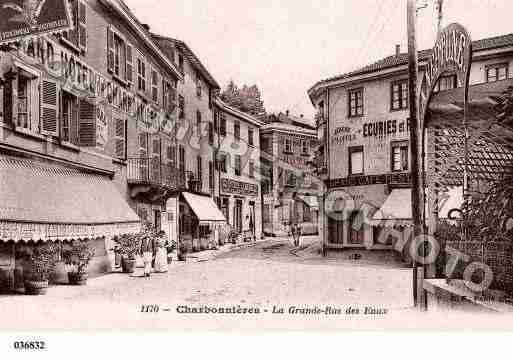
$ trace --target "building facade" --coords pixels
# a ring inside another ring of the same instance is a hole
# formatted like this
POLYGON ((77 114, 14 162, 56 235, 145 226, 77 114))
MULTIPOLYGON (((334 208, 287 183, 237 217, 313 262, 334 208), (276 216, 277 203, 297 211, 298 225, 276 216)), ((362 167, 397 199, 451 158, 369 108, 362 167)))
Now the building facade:
POLYGON ((255 118, 232 107, 217 99, 215 103, 215 118, 214 125, 218 146, 216 170, 218 174, 210 180, 216 187, 218 195, 216 199, 218 205, 233 230, 245 239, 260 239, 262 235, 262 207, 260 179, 260 129, 263 123, 255 118))
POLYGON ((295 120, 288 115, 274 119, 262 127, 260 132, 261 158, 261 165, 265 175, 262 181, 263 201, 263 220, 264 232, 269 235, 287 235, 290 231, 290 224, 297 223, 302 225, 304 234, 317 234, 318 214, 319 210, 317 197, 322 192, 322 187, 312 171, 311 161, 317 146, 317 134, 314 127, 308 125, 304 119, 300 118, 295 120))
POLYGON ((182 179, 169 152, 174 143, 173 125, 176 120, 177 104, 176 85, 184 76, 156 45, 147 29, 139 23, 128 7, 120 0, 71 0, 69 4, 75 28, 57 35, 46 35, 13 43, 3 49, 0 55, 2 84, 0 94, 2 101, 0 123, 1 188, 0 195, 0 237, 1 243, 0 268, 5 286, 16 286, 13 273, 22 271, 25 256, 35 244, 45 242, 65 243, 74 239, 91 239, 96 251, 90 270, 91 275, 108 272, 113 264, 113 236, 139 231, 140 217, 158 225, 168 192, 180 187, 182 179))
MULTIPOLYGON (((308 93, 313 104, 317 109, 318 136, 321 144, 316 160, 318 164, 317 172, 326 183, 327 189, 323 206, 329 208, 339 199, 345 200, 345 208, 339 213, 335 210, 323 213, 321 221, 325 249, 349 248, 392 249, 392 237, 385 242, 377 240, 385 227, 392 226, 406 234, 405 229, 411 225, 411 214, 410 135, 408 93, 408 56, 397 47, 396 54, 352 72, 321 81, 314 85, 308 93), (384 211, 394 219, 393 225, 380 214, 384 211)), ((506 35, 473 42, 473 61, 470 74, 470 85, 508 81, 511 77, 512 63, 513 35, 506 35)), ((440 94, 461 86, 454 73, 444 73, 434 91, 440 94)), ((421 75, 431 50, 419 51, 421 75)), ((435 155, 430 144, 429 135, 426 144, 428 154, 435 155)))

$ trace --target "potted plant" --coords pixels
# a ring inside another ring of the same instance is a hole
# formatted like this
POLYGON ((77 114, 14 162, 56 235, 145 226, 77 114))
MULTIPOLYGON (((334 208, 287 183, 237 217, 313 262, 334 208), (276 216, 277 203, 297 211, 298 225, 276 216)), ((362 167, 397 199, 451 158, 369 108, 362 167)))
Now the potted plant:
POLYGON ((42 295, 46 293, 49 283, 49 277, 55 266, 56 260, 56 249, 54 245, 42 245, 34 248, 29 260, 30 272, 25 281, 25 293, 29 295, 42 295))
POLYGON ((135 257, 141 247, 141 236, 138 234, 127 234, 116 238, 115 241, 117 243, 119 252, 121 255, 121 264, 123 273, 134 273, 136 261, 135 257))
POLYGON ((188 249, 184 242, 180 242, 178 253, 178 260, 181 261, 186 261, 186 257, 187 255, 188 249))
POLYGON ((89 246, 86 242, 74 241, 70 249, 63 251, 63 258, 68 270, 68 280, 70 285, 84 285, 87 283, 88 273, 88 266, 90 261, 94 256, 95 250, 89 246))

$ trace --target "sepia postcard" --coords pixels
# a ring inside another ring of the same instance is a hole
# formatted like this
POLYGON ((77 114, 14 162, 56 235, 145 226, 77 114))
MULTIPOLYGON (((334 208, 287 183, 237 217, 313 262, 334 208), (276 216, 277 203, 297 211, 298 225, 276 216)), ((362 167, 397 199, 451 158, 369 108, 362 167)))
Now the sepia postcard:
MULTIPOLYGON (((219 331, 305 330, 510 329, 513 323, 513 33, 511 0, 479 1, 475 0, 213 1, 99 0, 0 0, 0 330, 4 332, 64 330, 219 331)), ((17 351, 45 350, 45 341, 20 339, 12 344, 17 351)))

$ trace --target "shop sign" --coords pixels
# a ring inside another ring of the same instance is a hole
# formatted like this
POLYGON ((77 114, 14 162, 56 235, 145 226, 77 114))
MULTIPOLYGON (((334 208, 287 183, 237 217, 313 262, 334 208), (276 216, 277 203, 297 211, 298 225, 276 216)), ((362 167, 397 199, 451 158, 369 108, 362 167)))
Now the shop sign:
POLYGON ((370 123, 364 123, 362 130, 362 135, 364 138, 369 137, 382 137, 386 136, 399 134, 404 133, 409 131, 410 127, 410 120, 409 119, 400 122, 396 120, 392 120, 382 121, 370 123))
POLYGON ((279 161, 280 161, 296 167, 303 167, 307 166, 307 164, 308 158, 304 156, 290 155, 281 155, 278 157, 279 161))
POLYGON ((411 184, 411 173, 393 173, 391 174, 370 175, 364 176, 352 176, 344 178, 338 178, 330 180, 329 188, 337 188, 358 186, 362 186, 382 184, 411 184))
POLYGON ((106 117, 104 106, 100 105, 96 107, 96 143, 97 147, 103 148, 107 142, 108 136, 108 126, 107 115, 106 117))
POLYGON ((334 132, 331 141, 333 145, 341 145, 348 142, 354 141, 356 138, 356 134, 352 133, 352 129, 349 127, 343 126, 341 127, 337 127, 334 132))
POLYGON ((69 6, 67 0, 11 0, 7 1, 2 1, 0 7, 0 17, 2 20, 0 23, 0 44, 17 41, 29 36, 36 36, 47 33, 53 33, 71 29, 72 25, 69 6))
POLYGON ((431 56, 428 60, 421 85, 419 107, 422 124, 425 117, 428 103, 439 78, 444 72, 453 72, 457 75, 458 83, 464 87, 465 91, 465 97, 464 102, 466 103, 468 99, 468 91, 470 70, 472 59, 472 42, 469 34, 465 28, 457 23, 452 23, 440 32, 432 52, 431 56))
POLYGON ((254 196, 254 197, 258 196, 258 185, 253 184, 234 180, 223 178, 225 179, 221 179, 221 191, 226 194, 234 194, 246 196, 254 196))

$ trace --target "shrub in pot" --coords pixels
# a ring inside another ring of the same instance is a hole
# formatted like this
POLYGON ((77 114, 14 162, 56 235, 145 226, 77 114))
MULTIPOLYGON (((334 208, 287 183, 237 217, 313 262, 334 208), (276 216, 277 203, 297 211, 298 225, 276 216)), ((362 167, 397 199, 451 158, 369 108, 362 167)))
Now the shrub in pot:
POLYGON ((94 256, 95 252, 93 248, 90 248, 87 242, 74 241, 70 249, 64 250, 62 256, 67 268, 69 285, 84 285, 87 283, 88 273, 88 266, 90 261, 94 256))
POLYGON ((135 270, 136 258, 135 260, 136 255, 140 250, 141 246, 142 238, 139 234, 126 234, 116 238, 114 241, 117 243, 119 252, 121 255, 121 264, 123 273, 133 273, 135 270))
POLYGON ((35 247, 32 252, 29 259, 30 271, 25 281, 25 293, 29 295, 41 295, 46 294, 49 282, 49 277, 55 267, 57 248, 53 243, 49 245, 44 245, 35 247))

